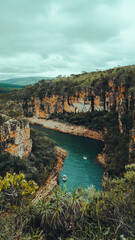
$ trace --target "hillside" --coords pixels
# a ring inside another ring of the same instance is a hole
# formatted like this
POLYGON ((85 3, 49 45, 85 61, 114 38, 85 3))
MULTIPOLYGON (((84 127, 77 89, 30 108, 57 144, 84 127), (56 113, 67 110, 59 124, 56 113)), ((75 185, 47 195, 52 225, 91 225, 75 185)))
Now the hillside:
POLYGON ((100 94, 102 90, 106 91, 109 87, 108 83, 111 81, 114 83, 116 87, 122 85, 124 85, 130 92, 134 92, 135 84, 135 65, 131 65, 131 66, 122 67, 118 67, 104 71, 90 72, 89 73, 85 72, 81 74, 73 74, 68 77, 64 77, 60 76, 55 78, 55 79, 48 81, 43 81, 45 80, 40 81, 32 86, 28 86, 22 91, 18 92, 18 96, 22 98, 31 98, 31 96, 39 97, 40 99, 46 96, 50 96, 54 94, 60 96, 71 96, 75 95, 75 93, 83 90, 90 89, 100 94), (29 92, 29 94, 26 93, 29 92))
POLYGON ((46 80, 52 79, 50 77, 46 77, 40 76, 42 77, 23 77, 19 78, 21 77, 15 78, 4 80, 0 80, 0 83, 7 84, 17 85, 21 86, 19 85, 23 86, 33 84, 43 79, 46 80))
POLYGON ((0 94, 10 93, 11 92, 16 89, 20 89, 24 87, 23 85, 16 85, 10 84, 0 83, 0 94))

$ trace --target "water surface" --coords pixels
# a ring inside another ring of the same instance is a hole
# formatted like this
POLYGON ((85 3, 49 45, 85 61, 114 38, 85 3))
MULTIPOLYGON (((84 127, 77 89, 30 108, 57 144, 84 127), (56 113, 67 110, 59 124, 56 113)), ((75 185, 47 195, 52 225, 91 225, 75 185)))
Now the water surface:
POLYGON ((59 183, 61 187, 65 184, 67 188, 69 191, 79 186, 86 188, 91 185, 94 185, 96 189, 102 189, 101 183, 102 181, 103 173, 103 169, 99 163, 96 160, 97 155, 101 152, 104 146, 103 142, 96 140, 88 138, 62 133, 57 131, 44 128, 40 126, 34 125, 32 125, 32 127, 43 132, 48 135, 48 137, 52 139, 57 142, 58 146, 66 150, 67 150, 68 156, 64 161, 63 169, 61 171, 59 175, 59 183), (67 177, 67 181, 63 184, 62 176, 65 174, 67 177), (87 156, 87 160, 83 160, 83 156, 87 156))

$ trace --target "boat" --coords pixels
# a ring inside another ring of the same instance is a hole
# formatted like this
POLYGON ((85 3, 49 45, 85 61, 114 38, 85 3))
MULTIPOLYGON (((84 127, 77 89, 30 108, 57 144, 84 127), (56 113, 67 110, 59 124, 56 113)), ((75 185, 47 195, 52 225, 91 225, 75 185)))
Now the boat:
POLYGON ((62 178, 65 183, 67 180, 67 176, 65 175, 64 174, 62 178))
POLYGON ((85 156, 82 157, 84 158, 82 159, 87 160, 87 157, 85 156))

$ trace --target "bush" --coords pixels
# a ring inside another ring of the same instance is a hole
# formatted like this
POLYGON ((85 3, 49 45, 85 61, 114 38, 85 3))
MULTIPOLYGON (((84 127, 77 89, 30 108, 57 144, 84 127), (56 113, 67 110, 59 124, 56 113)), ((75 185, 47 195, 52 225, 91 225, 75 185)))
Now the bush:
POLYGON ((32 180, 31 179, 28 183, 27 180, 26 182, 25 175, 21 173, 17 175, 14 173, 15 174, 6 173, 6 175, 4 178, 0 177, 0 198, 1 208, 3 205, 3 208, 8 205, 11 204, 12 206, 14 205, 19 206, 23 201, 28 200, 34 195, 36 190, 38 189, 38 185, 32 180))

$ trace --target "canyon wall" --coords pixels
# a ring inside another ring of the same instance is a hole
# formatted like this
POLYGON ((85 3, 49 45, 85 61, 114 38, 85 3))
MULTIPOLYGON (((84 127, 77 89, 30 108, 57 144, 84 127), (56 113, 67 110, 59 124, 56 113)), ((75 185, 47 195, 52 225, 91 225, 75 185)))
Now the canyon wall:
POLYGON ((76 91, 73 95, 69 96, 52 95, 50 96, 45 95, 42 99, 38 97, 33 97, 33 96, 29 99, 24 100, 22 103, 24 111, 26 115, 27 116, 32 117, 34 116, 38 118, 46 118, 50 117, 51 114, 56 113, 62 113, 69 112, 67 113, 74 112, 72 113, 86 112, 90 111, 91 112, 95 110, 100 111, 107 110, 105 111, 110 111, 112 106, 113 107, 115 106, 116 111, 118 111, 119 115, 119 125, 122 132, 122 125, 120 119, 121 119, 121 115, 125 108, 125 104, 129 107, 130 107, 130 102, 131 98, 130 94, 127 99, 127 102, 125 103, 125 87, 121 85, 118 87, 111 81, 109 81, 108 84, 107 90, 106 90, 102 88, 94 90, 90 88, 86 88, 80 92, 76 91))
POLYGON ((4 123, 2 127, 1 126, 0 139, 1 140, 0 142, 4 149, 4 151, 6 151, 10 153, 15 156, 20 156, 21 158, 26 157, 28 156, 31 151, 32 146, 32 142, 30 138, 30 134, 29 121, 26 119, 24 118, 20 120, 14 120, 12 119, 4 123))

